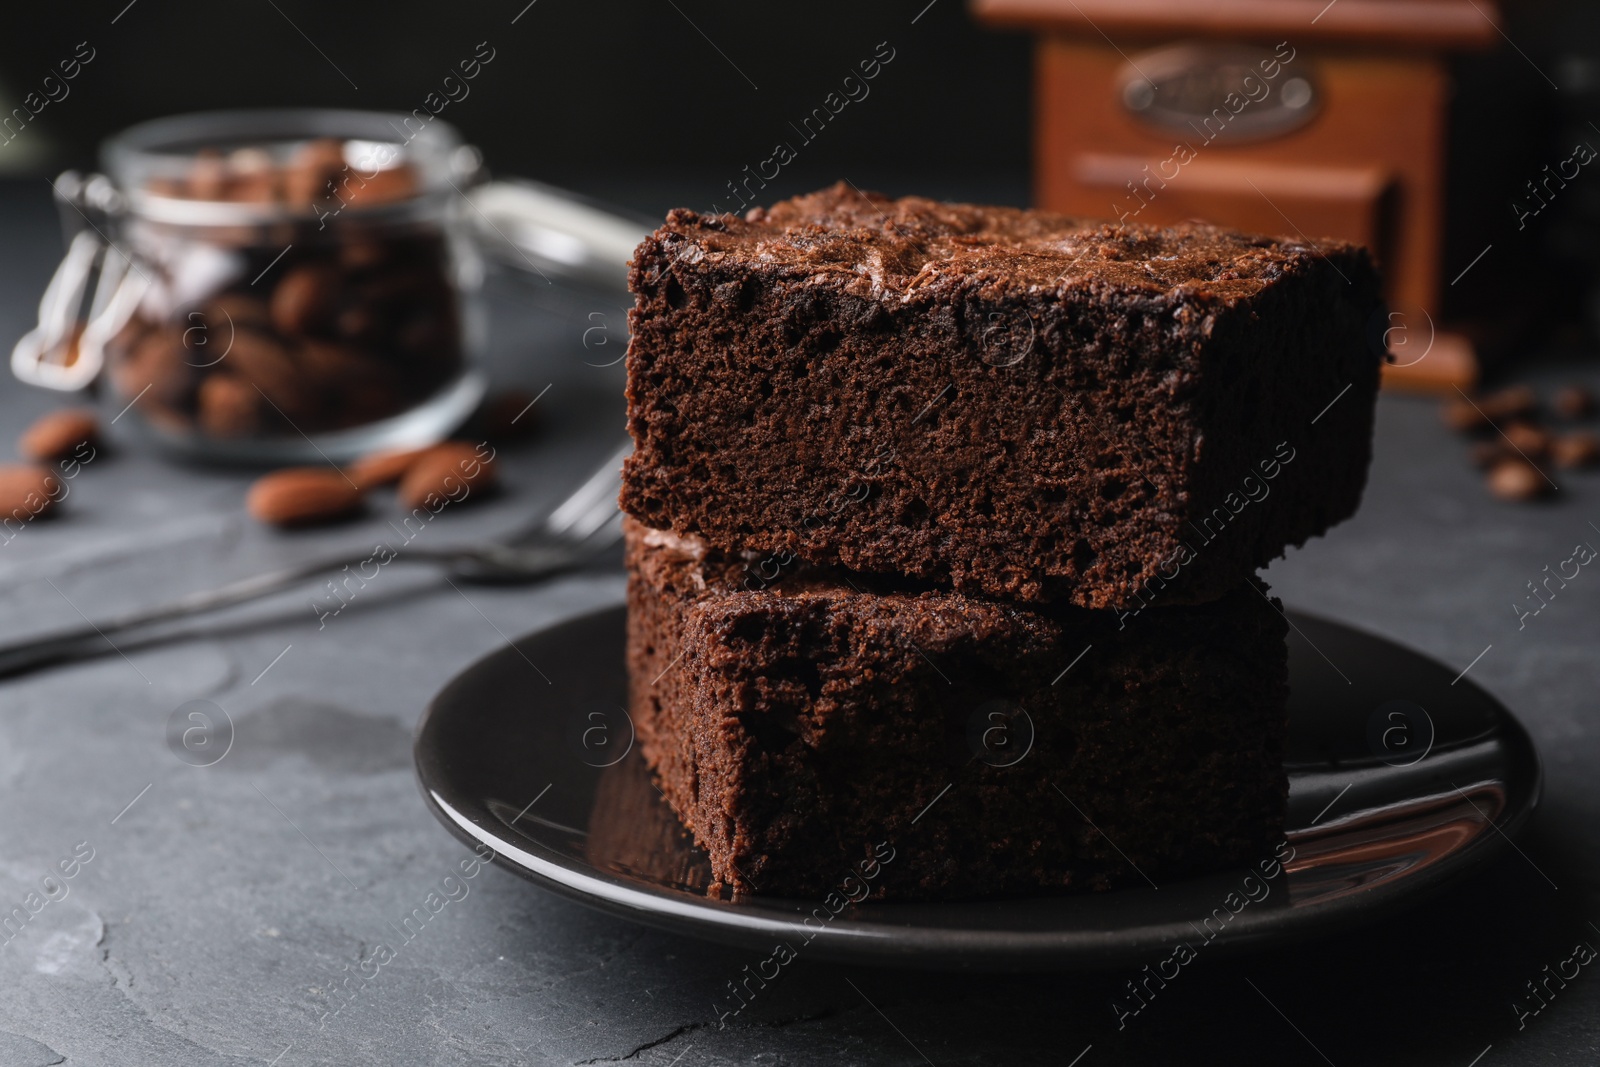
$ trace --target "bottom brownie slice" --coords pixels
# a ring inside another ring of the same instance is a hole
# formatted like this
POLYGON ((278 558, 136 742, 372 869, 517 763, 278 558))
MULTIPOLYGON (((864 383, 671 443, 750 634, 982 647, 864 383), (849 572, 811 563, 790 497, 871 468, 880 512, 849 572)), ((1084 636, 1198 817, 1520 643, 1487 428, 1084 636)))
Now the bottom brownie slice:
POLYGON ((1028 609, 946 593, 883 590, 857 575, 823 572, 784 559, 746 560, 628 521, 630 711, 642 749, 668 802, 710 857, 717 889, 795 896, 947 897, 1141 884, 1251 861, 1281 841, 1287 786, 1282 766, 1287 700, 1286 622, 1255 581, 1209 604, 1148 609, 1132 616, 1078 609, 1028 609))

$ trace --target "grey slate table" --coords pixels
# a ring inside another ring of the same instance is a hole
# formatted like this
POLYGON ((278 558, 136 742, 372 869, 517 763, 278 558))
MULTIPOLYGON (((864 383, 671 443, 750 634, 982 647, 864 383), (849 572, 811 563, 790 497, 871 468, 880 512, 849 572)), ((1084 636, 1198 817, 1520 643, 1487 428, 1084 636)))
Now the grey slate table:
MULTIPOLYGON (((18 906, 63 859, 74 873, 0 950, 0 1067, 52 1064, 667 1064, 1176 1063, 1592 1063, 1600 1036, 1600 977, 1586 968, 1520 1029, 1511 1004, 1581 941, 1600 947, 1598 731, 1595 727, 1600 578, 1585 572, 1520 632, 1511 603, 1579 541, 1600 542, 1600 476, 1573 477, 1557 502, 1534 508, 1490 500, 1427 402, 1384 397, 1372 480, 1360 516, 1271 568, 1267 578, 1287 602, 1397 639, 1461 668, 1500 697, 1528 723, 1547 766, 1547 800, 1523 842, 1485 875, 1395 919, 1330 942, 1235 960, 1201 960, 1119 1033, 1110 1003, 1128 974, 1061 977, 915 974, 797 962, 732 1027, 717 1029, 714 998, 753 956, 633 926, 546 894, 497 868, 481 872, 347 1004, 329 991, 468 855, 426 812, 410 769, 410 733, 426 701, 460 669, 513 636, 621 597, 619 572, 574 575, 536 589, 453 588, 394 566, 320 631, 306 591, 198 628, 191 636, 0 684, 0 914, 18 906), (209 768, 182 763, 166 740, 173 710, 195 699, 220 705, 235 726, 231 751, 209 768)), ((383 509, 352 526, 285 537, 242 520, 243 475, 179 469, 126 451, 97 460, 76 479, 60 518, 32 525, 0 548, 0 638, 45 629, 258 571, 333 545, 360 545, 383 533, 383 509)), ((546 436, 507 454, 505 495, 439 519, 428 537, 489 535, 560 498, 621 436, 620 369, 578 343, 587 315, 539 315, 502 304, 495 350, 503 376, 542 389, 546 436)), ((0 338, 21 333, 59 244, 42 183, 0 187, 0 338)), ((0 442, 57 400, 15 384, 0 388, 0 442)))

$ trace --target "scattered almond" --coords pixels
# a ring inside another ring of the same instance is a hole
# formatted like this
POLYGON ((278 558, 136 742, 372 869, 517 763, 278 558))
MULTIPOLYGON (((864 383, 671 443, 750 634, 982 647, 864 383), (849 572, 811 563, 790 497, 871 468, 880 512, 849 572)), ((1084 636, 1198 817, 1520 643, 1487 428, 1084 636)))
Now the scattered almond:
POLYGON ((1524 385, 1516 385, 1501 389, 1482 398, 1477 402, 1478 406, 1489 419, 1498 422, 1506 420, 1532 417, 1536 413, 1538 405, 1537 395, 1531 387, 1524 385))
POLYGON ((1462 399, 1452 399, 1445 402, 1440 409, 1441 419, 1450 429, 1464 433, 1469 433, 1488 427, 1488 421, 1482 412, 1469 401, 1462 399))
POLYGON ((460 503, 473 491, 488 487, 495 479, 494 452, 485 446, 456 442, 447 442, 429 450, 415 461, 399 483, 398 500, 407 511, 426 506, 433 511, 439 510, 444 504, 434 505, 435 500, 460 503))
POLYGON ((1505 440, 1524 457, 1536 462, 1547 454, 1551 441, 1550 435, 1538 427, 1525 422, 1514 422, 1502 427, 1505 440))
POLYGON ((247 496, 246 505, 250 514, 259 521, 280 526, 298 526, 330 521, 347 516, 360 508, 364 493, 339 471, 326 468, 302 467, 279 470, 263 476, 253 484, 247 496))
POLYGON ((1592 416, 1596 410, 1596 401, 1593 393, 1584 386, 1573 384, 1562 387, 1557 391, 1552 399, 1551 407, 1560 418, 1574 421, 1592 416))
POLYGON ((54 411, 41 416, 23 433, 18 443, 18 450, 25 459, 44 462, 69 457, 83 443, 96 441, 98 430, 96 415, 92 410, 83 408, 68 408, 54 411))
POLYGON ((1550 446, 1550 455, 1558 466, 1569 469, 1593 467, 1600 464, 1600 438, 1592 433, 1581 431, 1557 437, 1550 446))
POLYGON ((360 458, 346 469, 346 475, 362 489, 369 489, 398 482, 415 464, 417 460, 432 450, 426 448, 383 451, 360 458))
POLYGON ((1543 496, 1552 488, 1535 467, 1519 457, 1503 460, 1492 467, 1487 476, 1487 484, 1491 493, 1504 500, 1527 501, 1543 496))
POLYGON ((48 470, 32 465, 0 465, 0 521, 25 522, 49 511, 64 494, 62 481, 48 470))

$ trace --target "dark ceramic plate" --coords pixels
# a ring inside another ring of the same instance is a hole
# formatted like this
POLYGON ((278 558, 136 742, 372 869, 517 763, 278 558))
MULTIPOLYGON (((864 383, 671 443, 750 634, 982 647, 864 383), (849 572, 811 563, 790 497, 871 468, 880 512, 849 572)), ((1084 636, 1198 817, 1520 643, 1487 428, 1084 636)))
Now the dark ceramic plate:
POLYGON ((464 843, 495 849, 497 863, 550 890, 638 922, 769 953, 779 941, 810 957, 882 964, 1010 970, 1088 968, 1162 962, 1184 946, 1206 956, 1333 932, 1388 915, 1484 866, 1525 822, 1540 795, 1540 768, 1528 735, 1498 702, 1450 669, 1382 639, 1310 616, 1290 612, 1291 733, 1286 767, 1290 780, 1287 862, 1110 893, 957 902, 859 904, 802 925, 819 903, 760 896, 726 900, 706 895, 709 869, 657 792, 636 749, 625 712, 624 611, 616 606, 521 638, 468 668, 437 696, 419 726, 414 755, 424 795, 441 821, 464 843))

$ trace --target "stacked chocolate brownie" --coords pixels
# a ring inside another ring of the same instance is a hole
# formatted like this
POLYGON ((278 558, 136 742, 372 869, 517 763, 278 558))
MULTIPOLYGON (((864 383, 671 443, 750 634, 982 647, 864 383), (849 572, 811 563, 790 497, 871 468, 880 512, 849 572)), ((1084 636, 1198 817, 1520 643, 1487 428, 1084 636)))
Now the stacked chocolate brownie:
POLYGON ((1379 361, 1366 337, 1379 309, 1378 278, 1364 249, 1252 237, 1194 223, 1166 230, 1092 223, 1036 212, 873 196, 844 184, 740 217, 677 211, 634 254, 628 398, 635 452, 625 466, 631 715, 663 794, 733 891, 817 896, 855 870, 879 897, 929 897, 1141 884, 1247 861, 1282 837, 1287 623, 1254 571, 1355 511, 1368 465, 1379 361))

